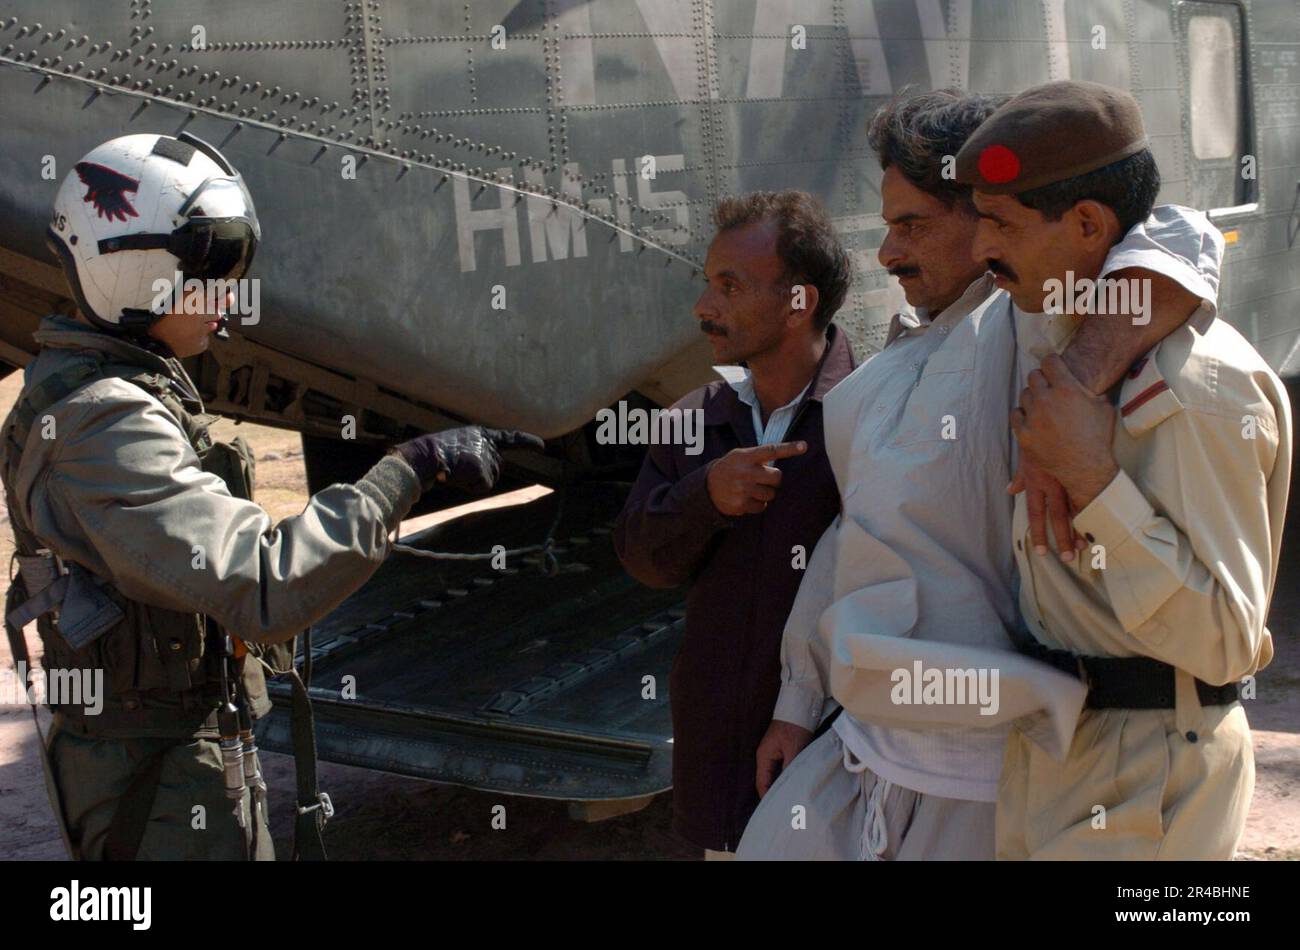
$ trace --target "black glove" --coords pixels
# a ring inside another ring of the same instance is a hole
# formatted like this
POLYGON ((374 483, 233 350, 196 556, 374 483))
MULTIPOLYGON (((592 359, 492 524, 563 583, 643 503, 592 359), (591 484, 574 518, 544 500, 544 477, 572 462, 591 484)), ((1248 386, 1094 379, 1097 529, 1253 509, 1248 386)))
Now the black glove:
POLYGON ((424 490, 429 490, 435 483, 446 484, 471 492, 486 492, 494 486, 500 474, 501 464, 500 450, 523 448, 539 451, 544 448, 544 441, 535 435, 514 430, 489 429, 478 426, 469 426, 425 435, 397 445, 390 450, 405 459, 420 477, 424 490))

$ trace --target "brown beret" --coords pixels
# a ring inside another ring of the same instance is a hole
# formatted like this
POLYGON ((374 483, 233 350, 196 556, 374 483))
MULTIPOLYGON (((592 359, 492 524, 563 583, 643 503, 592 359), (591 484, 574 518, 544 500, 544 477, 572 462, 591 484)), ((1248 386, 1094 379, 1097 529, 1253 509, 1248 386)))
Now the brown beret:
POLYGON ((1127 91, 1092 82, 1069 80, 1034 86, 1004 103, 970 136, 956 157, 956 180, 988 194, 1016 194, 1090 172, 1132 156, 1148 146, 1139 105, 1127 91))

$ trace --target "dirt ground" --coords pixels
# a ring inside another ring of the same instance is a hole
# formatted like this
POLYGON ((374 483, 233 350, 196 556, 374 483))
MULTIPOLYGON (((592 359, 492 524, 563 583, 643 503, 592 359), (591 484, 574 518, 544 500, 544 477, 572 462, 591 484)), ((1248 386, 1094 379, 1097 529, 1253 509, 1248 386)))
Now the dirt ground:
MULTIPOLYGON (((331 795, 338 813, 325 832, 330 857, 346 859, 693 859, 698 852, 675 837, 669 829, 670 795, 661 795, 644 811, 591 824, 571 820, 565 804, 486 793, 322 762, 319 785, 331 795), (506 828, 493 829, 493 805, 506 805, 506 828)), ((1300 597, 1295 569, 1284 569, 1271 621, 1277 654, 1273 663, 1259 678, 1257 698, 1247 705, 1255 741, 1257 779, 1255 794, 1240 857, 1248 859, 1300 859, 1300 635, 1300 597)), ((26 706, 0 705, 0 859, 58 859, 63 853, 47 802, 30 714, 26 706)), ((218 439, 243 434, 257 453, 257 500, 276 520, 301 512, 308 495, 299 436, 281 430, 222 421, 213 432, 218 439)), ((291 832, 293 765, 290 757, 265 753, 277 854, 288 857, 291 832)), ((0 418, 7 413, 21 386, 20 372, 0 381, 0 418)), ((12 544, 6 515, 0 505, 0 554, 7 565, 12 544)), ((0 641, 0 663, 9 668, 8 645, 0 641)), ((0 596, 7 585, 6 574, 0 580, 0 596)), ((37 645, 33 628, 28 641, 37 645)))

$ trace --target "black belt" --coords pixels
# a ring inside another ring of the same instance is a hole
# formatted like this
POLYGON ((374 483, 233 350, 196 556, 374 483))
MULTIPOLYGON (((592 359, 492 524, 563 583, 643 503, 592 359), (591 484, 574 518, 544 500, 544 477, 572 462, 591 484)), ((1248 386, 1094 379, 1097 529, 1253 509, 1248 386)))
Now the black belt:
MULTIPOLYGON (((1147 657, 1097 657, 1081 656, 1067 651, 1048 648, 1031 637, 1017 638, 1017 646, 1021 653, 1051 665, 1070 675, 1079 677, 1081 667, 1088 691, 1085 707, 1092 709, 1172 709, 1176 707, 1175 666, 1147 657)), ((1239 684, 1235 682, 1216 687, 1198 679, 1194 682, 1201 706, 1227 705, 1239 699, 1239 684)))

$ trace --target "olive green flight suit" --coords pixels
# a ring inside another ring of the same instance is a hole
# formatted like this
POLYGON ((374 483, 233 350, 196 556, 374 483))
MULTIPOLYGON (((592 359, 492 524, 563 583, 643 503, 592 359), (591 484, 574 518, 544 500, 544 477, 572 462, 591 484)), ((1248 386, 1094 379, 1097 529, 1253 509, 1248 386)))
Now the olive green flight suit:
POLYGON ((242 442, 212 444, 198 391, 179 362, 57 314, 46 318, 35 336, 42 350, 26 370, 24 391, 4 425, 0 464, 22 569, 7 611, 40 594, 50 553, 69 571, 67 594, 56 613, 42 613, 37 620, 47 670, 78 670, 103 677, 101 708, 53 701, 54 723, 48 747, 53 780, 72 849, 78 857, 152 859, 245 858, 252 843, 256 858, 274 859, 263 807, 241 828, 225 790, 214 714, 223 699, 210 628, 218 626, 247 645, 235 666, 252 717, 269 712, 262 664, 279 671, 291 666, 293 637, 341 603, 373 574, 389 551, 389 535, 421 493, 420 481, 406 461, 388 455, 356 484, 331 486, 313 497, 302 514, 275 524, 251 499, 253 459, 242 442), (96 635, 87 613, 113 622, 96 635))

